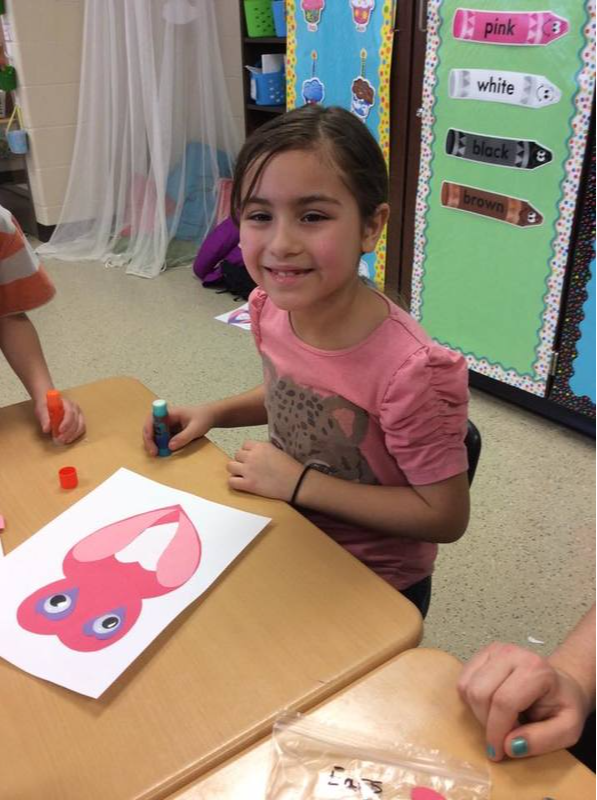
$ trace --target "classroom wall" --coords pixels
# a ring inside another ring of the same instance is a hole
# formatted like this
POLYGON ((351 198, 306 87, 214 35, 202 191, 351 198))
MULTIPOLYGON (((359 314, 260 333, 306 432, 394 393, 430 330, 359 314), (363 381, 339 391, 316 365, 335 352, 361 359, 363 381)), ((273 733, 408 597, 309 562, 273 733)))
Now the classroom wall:
POLYGON ((218 29, 218 34, 224 69, 225 78, 233 116, 242 140, 245 138, 245 132, 243 102, 240 27, 240 8, 238 0, 217 0, 215 5, 218 29))
POLYGON ((24 121, 30 140, 30 151, 27 157, 28 173, 37 222, 46 225, 57 224, 66 189, 74 145, 79 91, 84 0, 7 0, 4 28, 11 41, 7 42, 8 53, 17 71, 17 99, 22 108, 24 121))
MULTIPOLYGON (((28 173, 37 222, 46 225, 57 225, 66 190, 74 145, 80 78, 84 0, 6 0, 6 13, 3 18, 8 54, 17 71, 18 80, 17 99, 22 108, 24 120, 30 139, 30 151, 27 157, 28 173)), ((239 5, 237 0, 216 0, 215 5, 219 39, 232 113, 240 134, 244 139, 244 128, 239 5)))

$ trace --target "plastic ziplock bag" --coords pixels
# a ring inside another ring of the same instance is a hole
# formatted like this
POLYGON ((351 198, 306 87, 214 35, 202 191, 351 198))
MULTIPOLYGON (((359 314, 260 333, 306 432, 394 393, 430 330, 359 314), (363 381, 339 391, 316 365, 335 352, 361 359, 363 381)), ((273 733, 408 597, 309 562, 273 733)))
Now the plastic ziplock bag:
POLYGON ((359 739, 359 734, 340 730, 326 724, 318 723, 296 714, 287 714, 277 720, 273 730, 273 762, 268 781, 266 800, 490 800, 490 783, 488 772, 484 773, 463 762, 442 757, 438 751, 425 750, 403 742, 393 743, 359 739))

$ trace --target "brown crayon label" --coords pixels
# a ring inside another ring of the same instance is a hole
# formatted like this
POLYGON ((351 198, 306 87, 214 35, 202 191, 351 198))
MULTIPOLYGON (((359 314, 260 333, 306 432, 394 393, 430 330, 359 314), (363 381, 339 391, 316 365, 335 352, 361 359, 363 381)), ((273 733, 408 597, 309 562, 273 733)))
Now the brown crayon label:
POLYGON ((502 221, 520 227, 535 227, 543 223, 543 216, 524 199, 517 198, 486 191, 481 189, 444 181, 441 190, 441 202, 444 206, 502 221))

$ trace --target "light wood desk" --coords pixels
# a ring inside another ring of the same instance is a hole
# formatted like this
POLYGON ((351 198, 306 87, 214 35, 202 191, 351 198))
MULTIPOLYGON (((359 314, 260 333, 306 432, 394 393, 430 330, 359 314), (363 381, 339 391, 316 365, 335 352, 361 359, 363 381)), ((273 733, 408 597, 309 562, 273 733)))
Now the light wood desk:
MULTIPOLYGON (((365 738, 369 735, 393 741, 403 740, 440 751, 447 756, 463 760, 483 769, 488 768, 492 784, 491 800, 594 800, 596 776, 565 751, 538 757, 491 764, 485 757, 485 744, 482 729, 458 695, 456 685, 462 664, 452 656, 438 650, 418 649, 406 652, 364 677, 323 704, 308 716, 347 730, 357 731, 365 738)), ((265 797, 271 754, 271 744, 269 739, 216 770, 186 789, 174 795, 170 800, 237 800, 241 798, 261 800, 265 797)))
POLYGON ((0 409, 0 509, 7 523, 1 538, 7 553, 123 466, 178 489, 273 518, 272 522, 205 595, 192 604, 133 664, 99 700, 90 699, 37 679, 0 660, 0 797, 15 800, 115 800, 165 797, 269 733, 274 718, 283 708, 308 709, 420 640, 422 625, 417 609, 284 503, 232 492, 227 488, 226 455, 205 439, 166 459, 153 459, 144 454, 140 431, 155 395, 133 379, 115 378, 67 391, 84 408, 88 431, 83 440, 67 448, 57 447, 38 433, 29 402, 0 409), (76 490, 59 489, 57 471, 62 465, 76 465, 80 482, 76 490))

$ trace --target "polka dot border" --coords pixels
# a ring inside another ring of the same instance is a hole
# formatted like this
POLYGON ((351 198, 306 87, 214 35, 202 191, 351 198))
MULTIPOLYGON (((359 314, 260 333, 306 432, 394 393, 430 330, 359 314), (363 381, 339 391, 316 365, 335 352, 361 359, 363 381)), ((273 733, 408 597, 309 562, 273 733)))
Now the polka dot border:
MULTIPOLYGON (((387 164, 389 165, 390 137, 390 91, 395 7, 394 0, 384 0, 382 8, 383 18, 381 29, 381 41, 379 53, 378 90, 379 104, 378 108, 379 118, 377 138, 387 164)), ((387 247, 387 228, 385 228, 375 250, 376 259, 373 280, 380 289, 384 288, 387 247)))
POLYGON ((574 362, 578 355, 577 343, 581 336, 580 326, 585 316, 584 307, 588 296, 587 285, 591 278, 591 266, 595 258, 595 202, 596 198, 595 177, 595 142, 593 141, 591 159, 587 174, 587 181, 584 192, 581 219, 575 243, 574 256, 567 293, 565 317, 558 347, 559 357, 554 383, 549 396, 550 400, 593 419, 596 417, 596 406, 589 396, 577 396, 570 387, 570 381, 574 374, 574 362))
POLYGON ((297 62, 296 49, 296 5, 295 0, 286 0, 287 41, 286 56, 286 97, 287 109, 290 110, 296 107, 296 82, 297 78, 296 71, 297 62))

